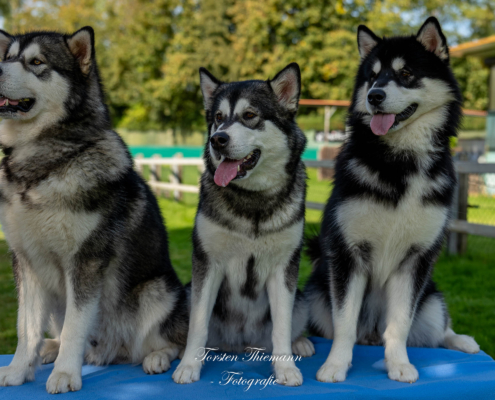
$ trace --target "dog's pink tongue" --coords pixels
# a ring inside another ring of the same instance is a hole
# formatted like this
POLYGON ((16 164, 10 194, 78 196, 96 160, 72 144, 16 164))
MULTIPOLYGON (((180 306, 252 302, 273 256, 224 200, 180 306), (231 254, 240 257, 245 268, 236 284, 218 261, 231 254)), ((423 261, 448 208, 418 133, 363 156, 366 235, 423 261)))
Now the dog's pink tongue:
POLYGON ((9 104, 13 105, 15 105, 13 106, 18 105, 19 101, 20 100, 10 100, 9 98, 9 104))
POLYGON ((394 123, 395 119, 395 114, 376 114, 372 117, 370 125, 372 132, 376 135, 385 135, 389 130, 394 123))
POLYGON ((1 97, 0 98, 0 106, 4 106, 7 100, 7 98, 1 97))
POLYGON ((237 175, 238 170, 238 166, 243 162, 242 158, 241 160, 225 160, 217 167, 214 178, 215 183, 219 186, 226 187, 230 181, 234 179, 237 175))

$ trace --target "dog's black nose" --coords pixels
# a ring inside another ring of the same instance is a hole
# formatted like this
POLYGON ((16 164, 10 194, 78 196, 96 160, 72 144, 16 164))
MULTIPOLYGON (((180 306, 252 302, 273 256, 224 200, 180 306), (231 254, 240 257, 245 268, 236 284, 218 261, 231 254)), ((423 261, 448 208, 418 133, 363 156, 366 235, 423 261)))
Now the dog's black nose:
POLYGON ((220 150, 224 148, 228 145, 230 139, 229 135, 225 132, 217 132, 210 138, 210 142, 212 146, 215 150, 220 150))
POLYGON ((386 94, 384 90, 380 89, 373 89, 368 92, 368 102, 372 105, 377 106, 383 102, 386 98, 386 94))

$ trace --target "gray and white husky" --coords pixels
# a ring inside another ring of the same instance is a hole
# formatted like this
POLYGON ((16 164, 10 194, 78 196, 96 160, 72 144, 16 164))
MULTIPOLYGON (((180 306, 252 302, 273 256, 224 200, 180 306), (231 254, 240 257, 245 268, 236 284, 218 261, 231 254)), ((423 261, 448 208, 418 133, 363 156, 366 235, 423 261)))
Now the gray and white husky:
POLYGON ((147 373, 160 373, 167 370, 184 345, 187 334, 187 308, 185 292, 170 263, 166 233, 156 200, 145 183, 134 171, 130 154, 120 137, 112 131, 95 58, 93 29, 86 27, 71 35, 48 32, 38 32, 14 36, 0 30, 0 116, 3 120, 0 126, 0 144, 5 154, 0 167, 0 220, 13 255, 13 268, 19 299, 17 349, 11 365, 0 369, 0 386, 19 385, 34 379, 35 368, 41 362, 56 362, 46 385, 48 393, 60 393, 82 389, 81 369, 84 360, 95 364, 140 362, 147 373), (54 339, 44 339, 44 334, 50 325, 54 339))
POLYGON ((205 346, 223 351, 242 352, 247 348, 264 348, 278 357, 274 364, 277 382, 291 386, 302 385, 303 378, 293 359, 292 351, 307 357, 314 353, 313 345, 307 338, 301 337, 306 325, 307 309, 301 293, 297 292, 298 269, 303 239, 306 183, 306 173, 301 158, 307 140, 295 122, 300 92, 300 72, 297 64, 290 64, 272 80, 222 83, 204 69, 199 70, 208 126, 208 138, 205 148, 204 157, 207 168, 202 176, 200 198, 193 234, 193 265, 191 295, 191 314, 186 351, 172 378, 178 383, 190 383, 199 379, 201 367, 200 355, 205 346))
POLYGON ((320 236, 310 246, 315 269, 305 290, 310 310, 309 330, 313 334, 334 339, 329 357, 317 374, 317 379, 326 382, 344 381, 351 362, 354 342, 385 345, 385 357, 389 378, 411 383, 418 379, 418 371, 409 361, 406 346, 445 347, 471 353, 479 352, 479 347, 471 337, 455 334, 451 328, 446 306, 442 296, 431 279, 432 268, 441 249, 448 223, 455 183, 454 169, 448 140, 457 134, 461 113, 461 97, 458 85, 450 69, 447 43, 437 20, 430 17, 415 36, 405 37, 379 38, 363 25, 358 28, 358 43, 361 60, 347 123, 350 136, 337 159, 334 189, 325 209, 320 236))

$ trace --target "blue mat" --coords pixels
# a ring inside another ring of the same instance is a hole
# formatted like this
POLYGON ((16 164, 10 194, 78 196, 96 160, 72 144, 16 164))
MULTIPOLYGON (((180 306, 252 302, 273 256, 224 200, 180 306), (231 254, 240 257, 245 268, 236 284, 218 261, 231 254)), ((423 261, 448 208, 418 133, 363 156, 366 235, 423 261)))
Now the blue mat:
MULTIPOLYGON (((304 382, 302 386, 293 388, 274 385, 253 384, 250 388, 229 383, 225 371, 241 373, 243 378, 269 380, 271 369, 270 362, 252 361, 210 361, 204 365, 200 382, 187 385, 180 385, 173 382, 171 376, 179 361, 174 361, 171 369, 166 374, 147 376, 140 366, 121 365, 104 367, 83 366, 83 387, 81 391, 57 396, 62 398, 96 400, 101 399, 201 399, 240 399, 289 397, 308 400, 323 399, 329 400, 350 399, 462 399, 490 400, 495 399, 495 361, 483 352, 474 355, 443 349, 409 348, 410 361, 419 369, 419 380, 413 384, 401 383, 389 380, 386 373, 383 359, 384 353, 383 347, 355 346, 353 365, 344 383, 322 383, 315 380, 316 372, 325 360, 330 349, 331 341, 319 338, 311 338, 316 348, 316 356, 296 362, 303 374, 304 382)), ((17 387, 0 387, 0 399, 22 400, 27 399, 53 399, 53 395, 46 394, 45 383, 54 365, 47 365, 37 371, 36 381, 17 387)), ((8 365, 12 356, 0 356, 0 366, 8 365)))

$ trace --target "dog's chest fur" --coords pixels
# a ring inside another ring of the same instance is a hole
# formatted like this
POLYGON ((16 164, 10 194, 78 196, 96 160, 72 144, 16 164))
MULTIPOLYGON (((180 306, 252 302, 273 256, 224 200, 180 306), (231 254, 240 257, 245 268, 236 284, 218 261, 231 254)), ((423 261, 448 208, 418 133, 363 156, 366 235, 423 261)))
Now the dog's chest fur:
POLYGON ((14 182, 6 182, 5 174, 0 170, 0 185, 4 199, 0 204, 1 219, 3 223, 11 242, 15 245, 23 243, 42 243, 51 250, 67 253, 77 248, 98 224, 99 214, 94 212, 79 210, 71 210, 60 205, 56 193, 49 194, 51 190, 49 182, 42 182, 34 187, 26 190, 14 182))
POLYGON ((232 291, 245 298, 255 298, 264 286, 269 275, 279 267, 285 267, 293 252, 300 246, 304 224, 302 220, 288 227, 281 231, 253 237, 229 229, 214 222, 203 214, 199 212, 196 222, 197 231, 203 247, 217 272, 225 275, 232 287, 237 290, 232 291))
MULTIPOLYGON (((384 284, 388 278, 407 258, 413 249, 426 250, 432 246, 443 232, 449 215, 449 209, 443 205, 425 201, 426 197, 434 191, 440 191, 450 184, 449 180, 441 175, 434 179, 430 178, 424 169, 420 170, 403 178, 406 183, 405 190, 396 205, 391 204, 373 196, 356 196, 348 198, 338 204, 336 210, 336 219, 345 239, 347 245, 361 255, 361 260, 369 262, 366 267, 369 271, 374 282, 380 286, 384 284)), ((361 179, 369 185, 383 191, 394 190, 376 177, 366 173, 361 175, 361 179)))
POLYGON ((62 206, 49 182, 44 181, 29 189, 23 185, 16 182, 9 182, 5 175, 5 171, 0 170, 0 184, 2 200, 0 204, 0 219, 5 234, 11 248, 23 255, 31 262, 39 277, 43 279, 45 285, 55 290, 62 289, 58 283, 64 280, 62 266, 70 263, 71 259, 86 239, 97 226, 101 217, 98 213, 72 210, 62 206))
MULTIPOLYGON (((268 278, 274 273, 284 286, 285 284, 285 270, 296 249, 300 249, 305 221, 301 220, 282 230, 257 236, 237 231, 233 231, 215 222, 200 212, 196 220, 196 227, 201 244, 207 255, 213 272, 224 277, 218 294, 211 321, 208 345, 221 347, 224 351, 242 352, 246 346, 258 345, 270 349, 272 345, 271 340, 271 322, 269 301, 266 286, 268 278)), ((275 220, 281 216, 274 216, 275 220)))
POLYGON ((121 150, 114 145, 115 138, 110 137, 90 147, 86 144, 73 144, 55 140, 39 141, 10 150, 3 160, 0 170, 0 220, 10 247, 17 253, 26 257, 46 286, 58 291, 63 290, 59 283, 64 281, 64 269, 72 267, 73 259, 83 244, 99 225, 103 217, 101 211, 90 208, 84 198, 95 188, 97 176, 113 177, 118 175, 117 169, 122 170, 129 163, 121 155, 121 150), (109 147, 117 148, 115 158, 102 162, 109 147))

